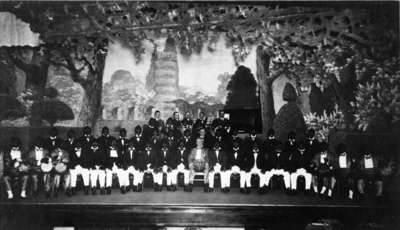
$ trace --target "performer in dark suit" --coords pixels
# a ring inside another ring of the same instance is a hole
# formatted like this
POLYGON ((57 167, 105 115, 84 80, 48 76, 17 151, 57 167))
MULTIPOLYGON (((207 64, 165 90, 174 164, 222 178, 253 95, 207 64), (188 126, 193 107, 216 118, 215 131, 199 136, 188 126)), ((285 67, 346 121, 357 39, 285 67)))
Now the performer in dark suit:
POLYGON ((225 114, 223 110, 220 110, 218 114, 218 118, 214 119, 211 124, 211 128, 213 133, 214 133, 219 129, 223 129, 225 125, 226 122, 229 122, 224 118, 225 114))
POLYGON ((139 157, 138 162, 138 166, 137 166, 140 171, 140 173, 144 176, 145 173, 148 173, 152 175, 154 183, 154 191, 161 191, 160 189, 160 185, 161 185, 160 181, 162 181, 162 173, 157 169, 159 168, 158 155, 159 153, 153 149, 153 145, 149 143, 146 145, 144 154, 140 154, 139 157))
POLYGON ((122 128, 119 133, 119 137, 117 139, 117 150, 120 151, 126 151, 128 144, 127 133, 126 129, 122 128))
POLYGON ((309 129, 307 132, 307 139, 305 142, 305 148, 307 153, 308 153, 313 159, 315 155, 320 152, 320 143, 315 137, 315 133, 314 129, 309 129))
POLYGON ((140 171, 138 166, 138 162, 139 154, 143 154, 145 147, 145 142, 142 150, 137 150, 135 146, 141 146, 140 141, 141 137, 140 136, 139 141, 134 142, 134 139, 136 139, 136 137, 132 137, 130 141, 128 143, 128 149, 125 151, 123 155, 122 166, 125 172, 124 176, 124 180, 123 185, 124 183, 126 187, 130 185, 129 175, 133 175, 133 181, 132 190, 135 192, 139 191, 138 186, 143 187, 141 185, 143 182, 143 175, 140 171))
POLYGON ((146 139, 143 134, 141 126, 137 125, 135 128, 134 132, 135 132, 134 136, 130 139, 130 141, 133 145, 135 149, 135 150, 140 151, 144 151, 146 143, 146 139))
POLYGON ((298 150, 298 144, 296 140, 296 133, 292 131, 288 133, 288 139, 285 143, 284 145, 284 149, 283 150, 290 160, 293 156, 298 150))
POLYGON ((74 147, 77 141, 75 131, 73 129, 69 129, 67 133, 67 138, 64 143, 64 151, 65 149, 68 153, 72 153, 74 151, 74 147))
POLYGON ((50 152, 51 152, 62 145, 65 142, 59 137, 58 136, 58 131, 55 127, 51 128, 49 132, 49 136, 45 141, 45 148, 50 152))
POLYGON ((353 200, 355 188, 355 178, 357 170, 357 165, 356 158, 351 154, 347 152, 346 144, 340 143, 336 148, 336 155, 334 159, 334 165, 335 173, 333 178, 332 189, 333 191, 337 180, 343 186, 348 193, 348 198, 353 200))
POLYGON ((237 142, 233 142, 232 147, 228 153, 229 163, 227 169, 227 176, 229 180, 227 180, 227 187, 228 187, 227 191, 229 192, 230 186, 230 181, 231 176, 236 174, 240 176, 240 189, 241 193, 245 193, 245 185, 246 173, 243 169, 243 168, 245 153, 241 148, 241 145, 237 142))
POLYGON ((110 146, 112 141, 116 139, 114 137, 110 135, 109 130, 110 129, 106 126, 102 128, 101 132, 101 136, 98 138, 97 137, 97 141, 101 149, 105 150, 103 151, 108 151, 108 150, 110 146))
POLYGON ((249 136, 246 137, 244 141, 244 145, 245 145, 243 150, 247 152, 252 152, 252 147, 256 144, 258 147, 262 145, 262 142, 260 138, 258 137, 257 136, 256 131, 253 127, 250 131, 249 136))
POLYGON ((82 178, 84 187, 84 191, 85 195, 88 195, 89 191, 90 167, 90 162, 91 160, 89 154, 91 153, 88 151, 83 151, 81 142, 79 141, 78 140, 75 144, 74 149, 70 154, 70 159, 69 166, 68 164, 70 174, 72 195, 76 195, 77 177, 80 175, 82 178))
POLYGON ((177 159, 178 157, 177 165, 177 169, 176 167, 177 173, 177 177, 179 173, 182 173, 184 176, 184 191, 187 192, 189 188, 189 166, 188 159, 190 148, 188 149, 184 141, 180 141, 179 144, 177 151, 177 159))
POLYGON ((200 112, 199 115, 198 119, 196 121, 193 126, 193 129, 194 131, 199 129, 201 127, 206 127, 207 123, 207 118, 204 113, 205 112, 200 112))
POLYGON ((281 142, 275 139, 275 133, 274 129, 269 129, 267 133, 267 138, 263 143, 262 150, 261 148, 262 152, 266 153, 269 155, 273 155, 276 151, 276 147, 279 145, 281 145, 281 142))
POLYGON ((224 149, 222 148, 221 143, 222 142, 217 141, 214 144, 214 146, 213 150, 209 152, 209 180, 208 178, 209 184, 209 191, 212 192, 214 188, 214 178, 215 174, 219 174, 220 176, 221 186, 221 190, 222 192, 226 192, 228 187, 228 182, 226 181, 230 180, 229 173, 227 173, 227 170, 229 166, 229 161, 228 156, 224 149))
MULTIPOLYGON (((126 177, 125 172, 122 167, 122 156, 125 151, 127 151, 123 148, 119 149, 117 149, 117 142, 114 140, 112 140, 110 145, 106 152, 105 163, 106 185, 106 192, 107 194, 111 194, 112 183, 113 175, 117 176, 120 187, 121 192, 123 195, 126 191, 126 181, 126 177)), ((127 142, 126 145, 128 144, 127 142)))
POLYGON ((99 182, 101 194, 105 194, 105 183, 106 175, 105 171, 106 163, 106 153, 100 149, 100 147, 96 140, 91 143, 91 148, 89 152, 90 160, 89 167, 90 165, 90 177, 92 189, 92 195, 96 195, 97 182, 99 182))
POLYGON ((322 178, 323 183, 322 188, 320 192, 321 196, 325 194, 326 190, 328 190, 328 197, 332 197, 332 185, 334 157, 333 156, 328 150, 328 144, 324 142, 320 144, 320 152, 314 155, 313 161, 311 166, 313 170, 313 188, 315 193, 317 194, 318 192, 318 183, 322 178))
POLYGON ((191 114, 188 112, 186 112, 184 117, 181 122, 183 130, 189 129, 187 130, 192 130, 193 126, 194 123, 192 117, 191 119, 191 114))
POLYGON ((311 188, 312 179, 311 168, 311 163, 312 159, 310 155, 306 152, 304 143, 300 143, 298 146, 298 151, 294 152, 290 160, 291 170, 291 184, 292 192, 294 195, 297 191, 297 180, 299 176, 301 176, 305 178, 305 187, 306 193, 310 193, 309 192, 311 188))
POLYGON ((259 178, 259 192, 261 192, 263 187, 266 183, 265 182, 266 177, 265 176, 265 172, 267 169, 266 165, 267 167, 266 161, 268 157, 265 153, 260 153, 260 150, 258 144, 254 143, 252 147, 250 152, 248 152, 246 156, 245 156, 243 169, 245 170, 246 174, 245 187, 246 185, 246 193, 250 193, 251 183, 251 179, 252 175, 258 176, 259 178))
POLYGON ((381 158, 376 154, 374 155, 363 147, 360 151, 361 156, 358 163, 359 169, 357 184, 358 190, 362 199, 363 199, 365 195, 365 191, 366 183, 372 183, 375 187, 375 196, 380 200, 382 196, 383 186, 383 179, 382 174, 380 168, 382 167, 381 158))
POLYGON ((80 145, 81 143, 82 151, 87 152, 91 151, 92 143, 97 139, 92 135, 92 131, 90 127, 89 126, 85 126, 83 129, 83 134, 79 139, 80 145))
POLYGON ((274 177, 275 176, 283 176, 283 178, 286 190, 289 191, 290 187, 290 181, 289 162, 289 158, 287 154, 283 151, 283 147, 282 144, 278 143, 275 147, 274 153, 270 155, 268 162, 268 169, 265 174, 266 178, 266 180, 265 178, 267 188, 269 185, 270 179, 274 177))
POLYGON ((21 189, 21 195, 20 193, 21 198, 27 198, 26 192, 27 184, 29 176, 28 172, 29 172, 28 164, 27 160, 23 154, 21 148, 21 142, 19 138, 11 138, 11 147, 9 151, 5 154, 3 158, 4 162, 4 171, 3 178, 5 185, 8 197, 9 200, 14 198, 13 190, 12 189, 12 185, 15 181, 18 182, 21 189))

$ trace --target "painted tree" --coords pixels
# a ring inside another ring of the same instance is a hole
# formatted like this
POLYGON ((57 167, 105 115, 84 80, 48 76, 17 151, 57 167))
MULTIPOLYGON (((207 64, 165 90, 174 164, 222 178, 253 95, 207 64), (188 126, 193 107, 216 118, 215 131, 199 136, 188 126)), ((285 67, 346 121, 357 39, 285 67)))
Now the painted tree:
POLYGON ((259 107, 258 99, 257 94, 257 83, 254 78, 253 74, 251 73, 250 69, 244 66, 239 66, 233 75, 228 83, 227 88, 228 93, 227 96, 225 108, 228 109, 254 109, 259 107))
POLYGON ((49 60, 53 65, 65 67, 70 72, 70 76, 73 81, 79 83, 84 90, 84 95, 81 109, 79 115, 79 120, 83 126, 84 125, 94 126, 95 123, 100 114, 101 106, 101 100, 103 76, 108 43, 108 40, 104 38, 90 37, 86 37, 82 38, 71 38, 50 44, 52 47, 51 56, 49 60))
MULTIPOLYGON (((43 100, 48 74, 49 63, 47 60, 48 54, 44 45, 39 47, 13 47, 7 49, 9 58, 13 64, 24 72, 26 76, 26 90, 30 91, 29 98, 24 98, 24 100, 31 100, 34 102, 39 102, 43 100)), ((34 110, 30 110, 28 107, 28 112, 30 120, 30 125, 35 127, 37 126, 41 126, 41 115, 34 110)))

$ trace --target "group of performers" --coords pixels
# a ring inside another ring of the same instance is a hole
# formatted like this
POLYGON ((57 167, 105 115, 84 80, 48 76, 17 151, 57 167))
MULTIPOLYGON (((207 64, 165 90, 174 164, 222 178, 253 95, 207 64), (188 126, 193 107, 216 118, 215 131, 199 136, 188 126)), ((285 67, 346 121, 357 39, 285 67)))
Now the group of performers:
POLYGON ((337 181, 344 190, 346 198, 353 199, 356 192, 360 197, 364 196, 367 183, 373 185, 376 196, 381 197, 383 187, 380 158, 364 149, 357 154, 350 154, 344 144, 340 144, 331 152, 328 144, 317 140, 313 129, 307 131, 305 140, 298 141, 295 132, 289 132, 287 140, 283 143, 276 139, 274 130, 270 129, 265 140, 258 137, 254 129, 244 138, 239 137, 238 132, 232 128, 222 112, 210 123, 202 112, 196 121, 191 120, 189 113, 181 121, 177 112, 165 122, 160 118, 160 112, 157 110, 146 126, 135 126, 133 136, 128 138, 126 129, 121 129, 117 138, 111 136, 107 127, 103 127, 99 138, 94 137, 90 127, 83 128, 83 135, 77 138, 74 130, 69 130, 65 140, 60 138, 56 129, 52 127, 47 138, 37 138, 31 150, 25 153, 21 149, 21 141, 17 138, 12 138, 11 147, 4 154, 4 167, 3 180, 8 199, 13 199, 17 190, 22 198, 27 198, 28 182, 32 185, 30 189, 32 196, 37 196, 42 184, 46 197, 57 196, 62 186, 68 196, 76 195, 78 177, 81 177, 84 194, 110 194, 116 177, 122 194, 129 191, 142 192, 145 176, 152 177, 154 190, 160 192, 166 185, 167 191, 177 191, 178 175, 183 173, 184 192, 192 192, 195 176, 202 176, 204 181, 204 192, 213 192, 216 175, 219 175, 221 190, 224 194, 230 192, 232 175, 239 180, 240 192, 248 194, 255 186, 260 194, 266 194, 273 184, 278 184, 280 178, 288 194, 295 194, 299 189, 299 178, 303 178, 305 193, 331 197, 337 181))

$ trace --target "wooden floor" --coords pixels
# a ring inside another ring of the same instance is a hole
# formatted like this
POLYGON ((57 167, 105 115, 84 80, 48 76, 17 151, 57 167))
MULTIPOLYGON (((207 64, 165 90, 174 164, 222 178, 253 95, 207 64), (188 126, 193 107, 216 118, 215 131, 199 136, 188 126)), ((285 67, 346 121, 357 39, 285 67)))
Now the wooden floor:
POLYGON ((228 194, 221 193, 218 189, 212 193, 204 193, 201 187, 196 187, 192 193, 186 193, 182 191, 172 192, 155 192, 148 188, 142 193, 134 193, 120 194, 119 190, 114 189, 111 195, 83 195, 82 192, 72 197, 67 197, 63 194, 54 199, 45 199, 42 195, 34 199, 8 201, 3 199, 0 205, 2 216, 0 229, 51 229, 55 226, 74 226, 78 229, 99 229, 89 227, 123 227, 130 226, 134 228, 148 226, 205 226, 257 228, 266 226, 271 229, 304 229, 305 224, 324 218, 332 218, 337 219, 351 226, 371 218, 376 218, 386 214, 388 210, 387 206, 377 205, 372 202, 360 203, 338 198, 330 200, 319 197, 311 197, 300 194, 289 196, 280 191, 273 191, 261 196, 255 191, 248 195, 239 193, 239 189, 234 189, 228 194))

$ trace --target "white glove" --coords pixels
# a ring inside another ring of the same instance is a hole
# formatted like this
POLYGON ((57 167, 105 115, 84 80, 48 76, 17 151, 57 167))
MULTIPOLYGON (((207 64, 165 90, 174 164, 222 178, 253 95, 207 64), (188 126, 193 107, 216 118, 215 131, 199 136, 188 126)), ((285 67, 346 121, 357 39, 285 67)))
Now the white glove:
POLYGON ((219 172, 220 172, 221 168, 221 166, 218 162, 214 167, 214 171, 219 172))
POLYGON ((179 171, 183 171, 185 168, 184 164, 182 163, 180 164, 179 164, 177 168, 179 171))
POLYGON ((232 168, 232 172, 235 173, 240 173, 240 168, 237 166, 233 166, 232 168))
POLYGON ((166 173, 167 173, 168 167, 169 166, 165 165, 162 167, 163 172, 166 173))

